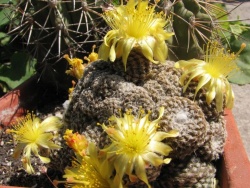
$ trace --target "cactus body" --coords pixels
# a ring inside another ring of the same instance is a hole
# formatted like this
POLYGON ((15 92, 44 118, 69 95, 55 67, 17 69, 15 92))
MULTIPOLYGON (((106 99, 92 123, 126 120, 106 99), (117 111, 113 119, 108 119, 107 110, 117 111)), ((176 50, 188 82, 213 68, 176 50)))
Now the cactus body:
POLYGON ((101 12, 100 8, 90 1, 58 1, 17 1, 17 5, 12 9, 18 10, 15 14, 11 21, 17 23, 10 26, 9 34, 14 34, 21 35, 27 45, 27 48, 34 49, 33 53, 39 62, 45 62, 50 60, 52 58, 55 62, 62 54, 69 53, 72 55, 76 55, 76 53, 84 53, 88 43, 91 43, 100 40, 102 35, 97 30, 98 25, 102 20, 98 11, 101 12))
MULTIPOLYGON (((174 37, 172 45, 172 49, 174 53, 173 57, 177 57, 177 59, 183 59, 200 58, 203 54, 203 47, 211 38, 215 36, 216 31, 217 27, 215 26, 216 18, 215 12, 217 11, 225 12, 209 2, 193 0, 183 0, 179 1, 174 1, 170 7, 169 15, 170 13, 173 18, 173 22, 172 26, 175 33, 175 37, 174 37)), ((166 3, 161 6, 167 6, 166 3)))
MULTIPOLYGON (((159 123, 159 130, 166 132, 173 129, 180 131, 180 137, 165 140, 173 149, 169 156, 173 159, 173 165, 179 165, 179 161, 185 161, 195 156, 199 151, 201 158, 208 154, 212 157, 201 163, 204 165, 204 173, 199 173, 197 178, 187 184, 182 184, 189 186, 199 183, 213 181, 215 175, 214 167, 211 168, 210 160, 216 159, 222 152, 221 148, 224 142, 224 128, 219 128, 222 124, 207 121, 201 108, 194 102, 183 96, 181 88, 178 78, 181 74, 173 67, 173 62, 169 61, 164 65, 152 65, 149 75, 145 77, 140 76, 140 82, 132 77, 128 81, 127 74, 121 74, 120 66, 114 67, 119 62, 114 62, 96 61, 87 66, 85 72, 84 76, 79 82, 73 94, 72 99, 65 114, 64 119, 67 124, 67 128, 72 129, 85 134, 92 130, 96 133, 90 139, 102 148, 110 142, 96 124, 98 123, 108 123, 108 118, 114 114, 119 115, 120 109, 122 113, 129 109, 135 114, 141 106, 146 112, 151 110, 151 118, 154 119, 158 116, 158 110, 160 106, 165 106, 165 113, 159 123), (215 142, 220 143, 217 150, 211 151, 212 146, 215 142), (212 129, 216 126, 221 135, 212 129), (170 79, 164 79, 165 76, 170 79)), ((147 174, 152 186, 160 187, 164 184, 158 185, 160 180, 156 179, 160 172, 164 174, 166 171, 154 168, 148 170, 147 174)), ((145 186, 139 182, 131 184, 128 179, 124 177, 128 186, 145 186)), ((145 73, 141 70, 133 69, 135 75, 145 73)), ((188 179, 185 174, 188 170, 182 175, 184 179, 188 179)), ((181 184, 173 182, 172 186, 181 185, 181 184)), ((174 179, 179 177, 172 174, 174 179)), ((128 62, 128 65, 133 62, 128 62)))

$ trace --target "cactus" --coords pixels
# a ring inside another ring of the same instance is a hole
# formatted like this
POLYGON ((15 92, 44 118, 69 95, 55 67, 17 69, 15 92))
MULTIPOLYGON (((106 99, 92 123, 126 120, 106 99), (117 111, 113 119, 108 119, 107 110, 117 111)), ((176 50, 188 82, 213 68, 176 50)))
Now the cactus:
MULTIPOLYGON (((94 43, 99 46, 108 26, 105 24, 101 14, 103 10, 107 10, 123 2, 117 0, 107 1, 101 0, 97 1, 85 0, 72 0, 68 1, 56 0, 46 0, 28 1, 14 0, 10 2, 6 0, 2 5, 5 17, 2 26, 5 22, 5 30, 11 38, 4 38, 16 43, 21 43, 24 48, 37 60, 36 71, 41 74, 41 78, 46 83, 50 83, 52 79, 56 86, 60 88, 61 83, 65 83, 64 74, 67 67, 66 61, 61 59, 64 54, 69 54, 70 57, 84 57, 91 48, 94 43)), ((187 59, 200 57, 203 53, 203 45, 213 36, 217 36, 216 31, 218 28, 215 23, 216 18, 214 14, 220 11, 222 14, 226 14, 225 11, 210 3, 204 1, 190 0, 173 1, 165 0, 161 0, 156 7, 164 11, 167 17, 170 15, 172 16, 172 28, 175 34, 172 44, 172 50, 176 59, 187 59)), ((70 86, 70 79, 66 87, 70 86)))
POLYGON ((227 12, 216 5, 202 0, 201 1, 195 0, 170 0, 161 1, 159 8, 165 11, 166 14, 172 16, 172 28, 175 34, 172 43, 172 48, 171 48, 173 52, 172 59, 183 59, 200 58, 203 54, 203 48, 206 43, 212 38, 220 38, 218 32, 221 31, 216 21, 218 16, 222 16, 227 14, 227 12))
MULTIPOLYGON (((193 96, 192 88, 184 95, 180 81, 182 71, 175 68, 172 61, 166 61, 167 49, 165 42, 172 34, 162 28, 167 24, 162 14, 154 14, 155 4, 149 7, 146 1, 139 1, 129 0, 126 9, 123 5, 115 12, 106 15, 106 20, 112 29, 104 38, 104 42, 98 52, 105 60, 96 61, 86 66, 83 76, 79 81, 75 88, 63 118, 65 124, 64 129, 71 129, 85 136, 92 144, 95 152, 86 152, 86 158, 94 161, 90 154, 97 156, 96 147, 99 147, 98 158, 112 162, 113 153, 118 156, 119 152, 107 151, 112 140, 106 134, 115 135, 109 119, 127 111, 134 115, 140 108, 144 109, 150 119, 154 120, 161 116, 157 130, 161 136, 174 129, 180 135, 175 138, 164 139, 164 144, 170 146, 172 151, 169 156, 173 159, 170 165, 158 166, 163 164, 148 159, 158 159, 158 157, 146 155, 148 164, 123 167, 122 159, 120 165, 109 164, 113 173, 108 178, 118 185, 122 184, 138 187, 160 187, 164 186, 177 187, 214 184, 215 169, 210 162, 221 155, 225 139, 224 122, 218 121, 223 119, 223 114, 218 113, 218 118, 211 120, 205 112, 209 104, 201 97, 202 102, 191 101, 188 97, 193 96), (164 107, 165 112, 159 112, 159 107, 164 107), (202 174, 196 171, 202 166, 202 174), (164 183, 164 179, 171 180, 164 183), (110 125, 108 130, 105 125, 110 125), (214 148, 214 144, 219 145, 214 148)), ((39 62, 46 63, 60 57, 61 53, 65 52, 73 55, 84 52, 84 46, 75 40, 81 39, 86 43, 91 41, 91 37, 98 41, 93 35, 85 38, 89 33, 89 26, 96 27, 94 25, 83 24, 67 19, 72 12, 64 10, 78 10, 73 7, 79 4, 72 2, 51 2, 37 1, 36 5, 29 2, 20 3, 18 7, 22 4, 24 12, 28 12, 29 7, 40 7, 34 10, 33 16, 37 16, 45 10, 49 10, 49 16, 46 15, 38 28, 39 43, 45 46, 46 53, 38 55, 39 62), (50 17, 54 17, 54 24, 47 27, 50 17), (41 42, 48 38, 52 39, 50 44, 41 42), (60 42, 60 48, 57 49, 55 44, 60 42), (84 33, 77 28, 85 28, 84 33), (65 7, 63 6, 68 4, 71 8, 65 7), (70 27, 76 27, 73 32, 70 27), (50 28, 55 32, 50 33, 50 28), (77 37, 70 35, 75 33, 77 37)), ((176 37, 173 42, 173 46, 180 45, 185 51, 179 54, 175 52, 178 57, 186 59, 202 55, 202 45, 213 36, 211 24, 213 20, 210 11, 205 10, 201 2, 193 0, 173 1, 170 12, 173 16, 173 27, 176 37), (203 33, 196 28, 198 21, 204 24, 200 27, 203 33)), ((52 164, 48 167, 61 171, 71 155, 68 149, 64 148, 57 153, 51 153, 52 164)), ((30 30, 21 34, 26 37, 27 45, 32 45, 35 30, 30 30)), ((164 160, 168 152, 158 152, 159 145, 153 143, 149 149, 159 153, 164 160)), ((10 32, 11 33, 23 28, 22 24, 29 23, 21 17, 21 24, 10 32)), ((65 178, 75 175, 65 171, 65 178)), ((83 175, 80 180, 84 183, 88 183, 83 175)), ((68 178, 65 183, 79 183, 79 181, 71 182, 68 178)), ((95 12, 97 17, 92 21, 98 21, 99 13, 95 12)), ((163 137, 157 137, 157 141, 162 141, 163 137)), ((24 18, 29 18, 25 13, 24 18)), ((127 145, 127 138, 124 145, 127 145)), ((141 141, 139 137, 136 141, 141 141)))
POLYGON ((18 34, 15 36, 21 35, 28 47, 34 48, 33 52, 36 56, 37 60, 41 62, 49 61, 51 59, 57 58, 66 52, 70 52, 71 55, 76 55, 77 52, 82 53, 86 53, 85 49, 88 43, 92 43, 101 40, 102 34, 100 24, 102 20, 98 11, 100 12, 100 8, 89 1, 49 1, 17 1, 17 5, 13 7, 14 11, 14 15, 11 19, 11 23, 9 34, 18 34))
MULTIPOLYGON (((201 102, 191 101, 188 97, 194 94, 190 93, 184 95, 180 85, 180 72, 176 70, 171 61, 166 61, 161 64, 148 64, 147 61, 155 62, 148 58, 155 49, 153 45, 153 34, 149 31, 147 34, 152 38, 148 39, 144 35, 144 40, 148 42, 148 46, 143 44, 140 36, 138 41, 133 32, 127 32, 126 27, 117 28, 115 24, 121 20, 118 13, 123 12, 126 19, 135 18, 125 13, 129 12, 130 14, 137 13, 137 9, 134 11, 127 11, 121 8, 107 19, 113 30, 109 31, 104 39, 105 42, 100 49, 100 54, 106 61, 96 61, 87 66, 85 70, 84 76, 78 83, 73 94, 72 99, 64 116, 64 120, 67 124, 67 128, 79 131, 85 134, 90 129, 97 133, 97 137, 89 137, 97 146, 100 142, 103 149, 110 143, 100 135, 105 135, 105 132, 95 125, 99 122, 107 123, 111 115, 131 109, 131 113, 135 113, 139 107, 151 112, 151 118, 156 119, 158 112, 157 110, 160 106, 165 108, 164 114, 159 122, 159 130, 165 133, 171 130, 177 130, 180 135, 176 138, 165 140, 165 143, 170 145, 173 150, 169 155, 172 159, 170 166, 166 165, 161 169, 147 169, 150 186, 147 181, 142 182, 130 177, 127 184, 126 176, 122 177, 126 185, 138 187, 151 187, 150 185, 157 187, 186 187, 214 185, 215 181, 215 169, 210 162, 218 158, 223 151, 225 136, 224 122, 219 120, 223 119, 223 114, 217 113, 217 119, 211 120, 205 112, 209 105, 203 98, 201 102), (169 179, 161 185, 157 185, 159 182, 169 176, 169 179), (204 172, 198 173, 197 169, 204 165, 204 172), (137 57, 144 50, 144 59, 137 57), (172 173, 171 166, 172 164, 178 173, 172 173), (133 51, 139 47, 140 51, 133 51), (213 131, 215 127, 219 133, 213 131), (123 54, 128 55, 124 59, 123 54), (180 161, 185 161, 182 165, 180 161), (124 67, 119 56, 123 61, 124 67), (198 153, 200 158, 196 157, 198 153), (187 162, 191 164, 186 166, 187 162), (176 169, 179 164, 180 168, 176 169), (117 31, 120 28, 121 32, 117 31), (127 35, 122 35, 126 32, 127 35)), ((191 1, 178 1, 173 3, 173 28, 177 37, 173 44, 177 46, 177 39, 187 39, 179 43, 187 53, 177 54, 180 58, 188 58, 200 56, 203 52, 201 46, 215 36, 209 28, 209 24, 213 21, 209 11, 206 12, 198 2, 190 0, 191 1), (197 28, 192 30, 187 23, 183 25, 184 19, 189 22, 191 18, 196 19, 201 19, 206 21, 200 29, 205 31, 202 35, 197 28)), ((137 6, 131 6, 131 0, 127 5, 129 10, 137 6)), ((190 76, 187 72, 183 72, 184 76, 197 77, 194 74, 190 76)), ((139 3, 144 1, 138 1, 138 10, 143 6, 139 3)), ((123 21, 124 26, 127 20, 123 21)), ((222 53, 220 57, 224 57, 222 53)), ((156 29, 153 31, 160 31, 156 29)))
POLYGON ((11 2, 4 2, 1 7, 4 18, 4 23, 0 25, 4 27, 4 32, 8 35, 10 43, 8 44, 14 46, 19 45, 18 51, 22 50, 28 52, 31 56, 37 60, 36 66, 36 70, 40 76, 41 81, 46 84, 51 84, 59 88, 69 88, 71 80, 65 75, 65 71, 68 65, 66 60, 62 58, 64 54, 68 54, 72 57, 79 57, 83 58, 90 50, 93 44, 98 44, 102 39, 105 28, 104 22, 99 12, 102 12, 101 6, 93 1, 87 0, 68 1, 56 0, 38 0, 34 1, 24 0, 14 0, 11 2))

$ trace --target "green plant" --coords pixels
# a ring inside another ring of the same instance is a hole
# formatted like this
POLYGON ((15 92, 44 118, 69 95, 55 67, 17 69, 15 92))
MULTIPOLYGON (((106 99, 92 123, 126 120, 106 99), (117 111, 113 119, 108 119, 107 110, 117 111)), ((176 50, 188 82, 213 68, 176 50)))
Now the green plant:
MULTIPOLYGON (((103 32, 105 29, 105 25, 100 13, 102 12, 101 3, 97 4, 96 2, 88 0, 66 1, 58 0, 15 0, 11 1, 5 0, 1 0, 0 7, 0 26, 1 30, 0 34, 1 56, 6 57, 1 64, 6 67, 5 63, 10 63, 10 67, 15 71, 16 62, 12 63, 9 58, 15 53, 18 53, 20 58, 18 64, 24 69, 28 69, 28 64, 31 68, 35 67, 36 72, 41 75, 39 80, 46 84, 53 85, 57 87, 68 88, 71 81, 64 75, 68 65, 66 61, 62 58, 64 54, 68 54, 72 57, 84 57, 91 48, 93 44, 97 44, 102 40, 103 32), (23 56, 21 58, 20 52, 23 56), (30 58, 28 61, 27 56, 30 58)), ((11 89, 17 85, 10 82, 14 73, 6 72, 2 77, 9 77, 5 79, 0 78, 0 81, 5 82, 12 84, 7 87, 11 89)), ((35 71, 25 73, 19 77, 30 77, 35 71)), ((24 79, 18 82, 20 84, 24 79)))
POLYGON ((161 3, 158 7, 165 11, 165 13, 172 16, 172 29, 175 35, 171 44, 171 49, 173 53, 170 59, 181 59, 185 60, 193 58, 201 58, 204 52, 203 48, 211 38, 215 38, 219 39, 220 28, 217 22, 217 18, 228 13, 223 9, 212 2, 209 2, 201 0, 166 0, 162 0, 161 3))
MULTIPOLYGON (((250 29, 250 25, 244 23, 244 19, 238 17, 234 19, 229 20, 229 14, 234 14, 234 9, 239 7, 240 6, 244 6, 244 2, 237 4, 233 9, 228 12, 222 14, 218 12, 216 12, 216 25, 218 29, 216 30, 218 34, 219 39, 226 49, 230 49, 232 51, 236 51, 240 48, 242 43, 246 43, 246 47, 244 50, 236 60, 237 64, 239 68, 239 71, 235 72, 228 77, 229 81, 236 84, 246 84, 250 83, 250 68, 249 49, 250 51, 249 43, 250 39, 249 37, 250 29)), ((226 9, 224 3, 215 3, 215 5, 219 7, 221 9, 226 9)))

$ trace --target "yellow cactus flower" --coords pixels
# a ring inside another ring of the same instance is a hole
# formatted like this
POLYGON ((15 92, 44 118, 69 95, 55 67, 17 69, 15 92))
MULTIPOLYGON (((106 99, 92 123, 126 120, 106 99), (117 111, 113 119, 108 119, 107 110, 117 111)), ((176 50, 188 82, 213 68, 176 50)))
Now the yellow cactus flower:
POLYGON ((96 45, 93 45, 92 47, 92 51, 87 58, 85 55, 84 60, 88 61, 88 63, 94 62, 94 61, 98 60, 98 55, 95 51, 96 45))
POLYGON ((67 60, 70 66, 71 66, 69 70, 66 70, 66 74, 68 74, 78 79, 80 79, 83 75, 84 69, 85 67, 83 63, 83 60, 79 59, 80 58, 75 58, 71 59, 68 54, 65 54, 63 57, 67 60))
POLYGON ((112 28, 106 35, 104 38, 104 43, 100 46, 98 54, 100 59, 107 60, 114 62, 116 58, 122 57, 125 69, 126 69, 127 58, 128 58, 130 52, 133 48, 137 48, 147 59, 154 63, 165 62, 168 53, 168 49, 165 40, 169 39, 173 34, 164 30, 164 26, 169 22, 165 19, 165 15, 161 12, 159 13, 155 13, 155 8, 156 4, 153 6, 148 5, 148 1, 139 0, 137 1, 133 0, 129 0, 126 5, 121 5, 116 7, 112 10, 105 12, 103 16, 108 25, 112 28))
POLYGON ((69 96, 69 100, 71 100, 73 95, 73 92, 75 88, 76 83, 73 79, 72 82, 72 87, 68 89, 69 96))
POLYGON ((156 166, 169 163, 171 159, 167 158, 164 159, 160 156, 167 156, 172 150, 170 146, 160 141, 166 138, 170 137, 174 137, 178 136, 178 132, 174 130, 167 133, 163 132, 157 131, 158 123, 163 115, 164 111, 162 106, 159 111, 159 118, 153 121, 149 121, 149 114, 147 114, 143 117, 140 116, 144 115, 143 109, 140 111, 139 118, 133 116, 129 110, 123 115, 125 116, 120 118, 113 116, 110 119, 110 126, 101 125, 110 138, 112 143, 108 146, 100 151, 105 153, 108 161, 113 164, 116 171, 116 174, 114 182, 121 182, 124 174, 129 175, 131 182, 138 178, 144 182, 150 187, 146 173, 146 169, 149 164, 156 166))
POLYGON ((57 131, 63 125, 60 119, 54 116, 49 117, 42 121, 37 117, 30 113, 25 116, 27 117, 21 119, 18 124, 13 126, 13 129, 7 129, 6 132, 8 133, 12 133, 17 144, 13 156, 14 158, 18 158, 22 152, 23 153, 22 162, 25 169, 28 173, 34 173, 34 169, 31 165, 30 158, 32 153, 40 159, 44 163, 49 163, 50 159, 46 157, 40 155, 39 152, 42 148, 49 149, 60 149, 61 147, 57 145, 51 140, 55 137, 52 132, 57 131))
POLYGON ((195 97, 197 93, 202 87, 206 89, 206 101, 209 105, 215 98, 217 112, 223 111, 224 95, 226 99, 225 103, 225 107, 231 109, 234 103, 234 94, 232 90, 231 86, 227 79, 228 76, 234 71, 239 69, 235 61, 241 51, 245 48, 246 44, 244 42, 241 46, 240 50, 236 54, 232 53, 225 53, 224 48, 221 48, 217 42, 211 42, 213 43, 208 43, 204 60, 192 59, 188 61, 183 61, 183 60, 176 62, 175 67, 178 68, 183 68, 184 72, 180 79, 180 84, 184 86, 184 92, 185 92, 191 80, 197 80, 198 84, 196 88, 195 97))
MULTIPOLYGON (((65 175, 62 177, 66 178, 67 185, 68 184, 70 184, 72 188, 95 188, 99 187, 104 188, 108 188, 112 187, 111 177, 113 172, 113 168, 108 163, 108 162, 99 157, 97 148, 96 147, 94 143, 89 143, 87 154, 87 155, 83 156, 80 158, 73 160, 72 165, 72 167, 67 167, 65 170, 65 175)), ((121 185, 119 186, 118 184, 117 188, 121 187, 121 185)), ((64 182, 60 182, 58 183, 62 183, 64 182)))
POLYGON ((73 149, 75 153, 80 155, 81 156, 85 156, 86 154, 86 150, 88 146, 88 142, 85 136, 84 135, 80 135, 78 132, 74 133, 73 132, 72 130, 67 129, 65 132, 64 136, 63 137, 65 140, 68 146, 73 149))

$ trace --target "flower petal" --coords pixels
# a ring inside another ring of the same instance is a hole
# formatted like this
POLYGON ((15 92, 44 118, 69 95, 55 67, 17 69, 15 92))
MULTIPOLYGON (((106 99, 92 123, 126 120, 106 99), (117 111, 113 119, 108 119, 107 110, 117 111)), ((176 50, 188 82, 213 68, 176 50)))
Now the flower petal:
POLYGON ((202 76, 199 80, 198 85, 196 87, 195 93, 194 97, 196 97, 197 94, 200 89, 206 84, 210 81, 211 77, 209 74, 206 74, 202 75, 202 76))
POLYGON ((155 124, 159 122, 162 117, 164 113, 164 107, 160 107, 159 110, 159 114, 158 118, 152 121, 151 123, 155 124))
POLYGON ((216 95, 215 88, 213 85, 209 90, 208 92, 207 90, 206 97, 206 101, 208 105, 211 104, 211 103, 215 97, 216 95))
POLYGON ((119 39, 114 39, 114 40, 111 46, 109 56, 109 60, 112 62, 114 62, 116 58, 116 51, 115 47, 116 49, 116 44, 118 40, 119 39))
POLYGON ((138 177, 140 179, 147 184, 148 187, 151 187, 148 182, 148 179, 146 173, 145 167, 145 163, 142 157, 140 156, 139 155, 136 159, 136 164, 138 165, 135 165, 135 173, 138 177))
POLYGON ((170 158, 165 158, 164 161, 165 164, 169 164, 170 163, 172 159, 170 158))
POLYGON ((158 155, 152 152, 149 152, 147 153, 142 156, 144 160, 152 164, 152 165, 157 167, 158 166, 163 164, 164 162, 162 158, 158 155))
POLYGON ((141 40, 138 42, 140 47, 141 47, 142 54, 149 60, 152 62, 157 64, 159 62, 154 60, 153 59, 153 51, 155 44, 156 40, 151 37, 149 39, 149 37, 143 40, 141 40))
POLYGON ((55 116, 51 116, 47 118, 43 121, 42 122, 40 125, 41 129, 44 131, 42 132, 46 132, 57 131, 63 124, 61 120, 59 120, 61 119, 55 116))
POLYGON ((23 156, 23 158, 21 160, 24 168, 28 174, 34 174, 35 172, 31 164, 30 158, 25 156, 23 156))
POLYGON ((116 58, 120 58, 123 54, 123 48, 124 40, 122 39, 120 39, 118 43, 117 41, 116 50, 115 48, 116 52, 116 58))
POLYGON ((147 149, 153 152, 154 152, 167 156, 172 150, 172 148, 168 145, 162 142, 155 141, 151 141, 148 146, 147 149))
POLYGON ((41 156, 42 155, 38 155, 39 159, 44 163, 50 163, 51 160, 49 158, 41 156))
POLYGON ((124 39, 123 52, 122 58, 125 69, 126 72, 126 67, 128 56, 134 46, 136 42, 134 38, 129 38, 125 40, 124 39))
POLYGON ((109 56, 110 50, 110 48, 106 45, 104 44, 106 43, 102 43, 100 47, 99 46, 98 56, 99 58, 105 61, 107 61, 109 56))
POLYGON ((204 73, 205 71, 202 69, 198 69, 195 71, 193 71, 189 78, 188 82, 185 84, 183 91, 185 92, 191 80, 192 80, 196 77, 204 73))
POLYGON ((163 132, 159 131, 155 133, 152 139, 152 140, 157 141, 161 141, 166 138, 171 137, 177 137, 179 134, 180 133, 176 130, 172 130, 168 132, 163 132))
POLYGON ((154 58, 159 61, 161 62, 165 62, 167 58, 168 54, 168 48, 165 42, 166 41, 159 41, 157 42, 156 42, 153 53, 154 54, 154 58))
POLYGON ((174 66, 176 67, 174 68, 183 68, 185 69, 190 67, 191 66, 195 66, 195 65, 203 63, 204 61, 196 59, 192 59, 187 61, 183 60, 177 61, 174 66))
POLYGON ((53 137, 52 133, 45 133, 41 135, 37 138, 36 143, 37 144, 45 148, 54 149, 60 149, 61 147, 55 144, 51 141, 53 137))
POLYGON ((109 47, 111 46, 113 40, 116 39, 116 38, 118 34, 118 30, 112 30, 110 31, 105 35, 104 40, 104 44, 109 47))
POLYGON ((215 90, 216 94, 215 98, 216 102, 216 108, 218 111, 219 112, 223 111, 223 84, 221 80, 217 80, 216 88, 215 90))
POLYGON ((226 107, 230 109, 232 109, 234 105, 234 94, 231 86, 229 82, 227 81, 225 82, 226 86, 226 107))
MULTIPOLYGON (((121 155, 119 156, 115 159, 114 164, 116 171, 116 176, 118 176, 120 180, 121 180, 126 170, 127 166, 128 164, 129 166, 129 159, 128 157, 124 155, 121 155)), ((130 165, 132 165, 131 163, 130 165)))

